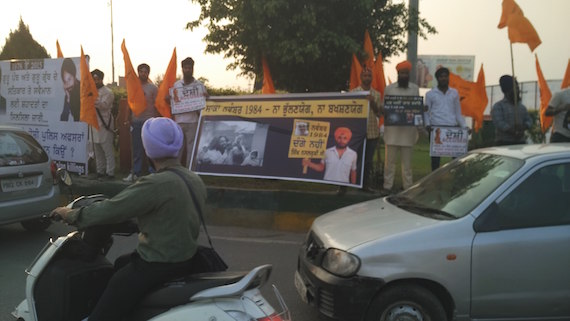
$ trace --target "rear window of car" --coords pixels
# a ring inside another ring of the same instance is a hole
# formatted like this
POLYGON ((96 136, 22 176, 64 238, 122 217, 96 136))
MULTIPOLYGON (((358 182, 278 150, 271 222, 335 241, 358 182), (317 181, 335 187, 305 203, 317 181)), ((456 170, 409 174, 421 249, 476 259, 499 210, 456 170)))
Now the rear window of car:
POLYGON ((0 131, 0 167, 16 166, 41 163, 47 162, 49 158, 39 143, 30 135, 24 132, 8 131, 0 131))

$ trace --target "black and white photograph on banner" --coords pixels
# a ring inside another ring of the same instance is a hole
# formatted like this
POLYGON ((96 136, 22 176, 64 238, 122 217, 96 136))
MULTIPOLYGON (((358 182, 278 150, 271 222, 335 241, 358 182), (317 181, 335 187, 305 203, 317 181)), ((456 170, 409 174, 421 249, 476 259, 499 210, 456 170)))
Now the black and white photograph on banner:
POLYGON ((262 166, 263 161, 267 135, 267 125, 249 121, 205 121, 202 126, 201 135, 198 143, 197 160, 197 164, 202 165, 207 165, 252 166, 262 166))

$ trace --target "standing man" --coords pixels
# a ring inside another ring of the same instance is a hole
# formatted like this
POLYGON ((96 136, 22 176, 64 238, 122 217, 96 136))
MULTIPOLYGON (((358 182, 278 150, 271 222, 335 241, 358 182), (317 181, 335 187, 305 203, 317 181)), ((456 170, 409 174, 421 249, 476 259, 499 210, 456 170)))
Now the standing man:
POLYGON ((98 90, 98 97, 95 103, 95 107, 97 114, 99 128, 98 130, 90 126, 95 155, 97 176, 98 179, 114 179, 115 163, 114 146, 113 148, 114 138, 114 119, 112 114, 112 110, 114 98, 113 92, 107 87, 103 85, 104 73, 96 68, 91 73, 95 84, 98 90))
POLYGON ((519 144, 525 144, 525 130, 532 128, 532 120, 528 114, 527 109, 521 102, 520 92, 517 81, 511 75, 502 75, 499 81, 501 89, 504 94, 504 98, 500 101, 494 104, 491 111, 492 120, 495 127, 495 142, 497 146, 519 144), (517 104, 515 105, 515 96, 517 104))
MULTIPOLYGON (((189 169, 190 162, 195 140, 199 117, 200 117, 200 110, 187 112, 174 115, 174 119, 183 130, 185 139, 185 148, 182 155, 184 161, 181 163, 189 169)), ((185 92, 194 97, 209 97, 207 90, 203 84, 193 76, 194 66, 194 60, 188 56, 181 63, 183 74, 183 79, 179 80, 174 84, 174 88, 183 88, 185 92)))
POLYGON ((123 181, 130 182, 136 181, 141 175, 143 162, 143 158, 145 154, 144 148, 142 142, 141 133, 144 122, 148 119, 159 116, 155 106, 155 102, 158 91, 158 87, 149 80, 150 66, 145 63, 138 65, 137 70, 144 94, 146 102, 146 108, 142 113, 137 116, 131 115, 131 137, 133 165, 131 172, 123 181))
MULTIPOLYGON (((412 185, 413 181, 413 177, 411 165, 413 146, 417 141, 418 137, 418 132, 416 126, 385 126, 384 132, 385 150, 384 181, 383 186, 385 192, 390 193, 393 187, 396 165, 397 154, 400 153, 402 170, 402 180, 403 188, 406 189, 412 185)), ((398 74, 397 82, 386 87, 385 92, 385 96, 393 95, 398 96, 419 96, 419 89, 416 84, 409 82, 409 76, 412 65, 408 60, 399 63, 396 67, 398 74)))
POLYGON ((346 127, 339 127, 334 131, 335 145, 329 148, 325 151, 325 156, 320 163, 314 163, 309 159, 305 157, 302 161, 303 168, 306 166, 318 172, 322 172, 325 171, 324 180, 355 184, 356 183, 357 153, 348 146, 352 136, 352 133, 350 129, 346 127))
POLYGON ((373 79, 372 70, 366 66, 362 71, 360 76, 361 80, 361 85, 353 89, 353 91, 369 91, 367 98, 369 101, 369 109, 367 121, 367 127, 366 138, 367 140, 364 158, 363 189, 366 192, 371 193, 375 192, 370 188, 370 178, 373 166, 373 159, 380 134, 377 117, 380 115, 380 110, 382 102, 381 93, 370 87, 373 79))
POLYGON ((570 111, 570 88, 558 92, 553 96, 545 113, 546 116, 554 116, 552 127, 552 134, 550 138, 550 143, 565 142, 570 142, 570 127, 568 111, 570 111))
MULTIPOLYGON (((464 118, 461 113, 461 109, 459 95, 456 89, 449 87, 449 69, 441 66, 435 73, 438 85, 434 88, 427 92, 425 102, 427 109, 425 116, 425 125, 431 139, 431 126, 441 126, 458 127, 467 128, 464 118)), ((431 167, 432 172, 440 166, 440 157, 431 157, 431 167)))

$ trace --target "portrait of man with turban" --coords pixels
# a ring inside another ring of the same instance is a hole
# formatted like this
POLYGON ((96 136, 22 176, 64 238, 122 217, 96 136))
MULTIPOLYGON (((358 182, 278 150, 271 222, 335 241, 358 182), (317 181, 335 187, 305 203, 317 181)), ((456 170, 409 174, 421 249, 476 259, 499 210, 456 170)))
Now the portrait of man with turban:
POLYGON ((326 150, 324 158, 318 163, 313 163, 310 159, 306 158, 302 160, 302 165, 318 172, 325 172, 323 178, 324 180, 355 184, 356 183, 357 157, 357 153, 348 146, 349 143, 352 137, 352 131, 346 127, 337 127, 334 132, 335 145, 326 150))

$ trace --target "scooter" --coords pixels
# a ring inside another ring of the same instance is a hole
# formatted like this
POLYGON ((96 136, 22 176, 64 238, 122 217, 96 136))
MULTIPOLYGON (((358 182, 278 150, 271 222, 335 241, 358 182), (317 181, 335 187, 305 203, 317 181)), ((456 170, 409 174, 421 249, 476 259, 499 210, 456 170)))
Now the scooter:
MULTIPOLYGON (((137 231, 136 225, 130 222, 92 227, 50 240, 26 270, 26 297, 11 314, 19 321, 80 321, 88 316, 97 302, 114 271, 114 266, 105 256, 112 245, 113 235, 131 235, 137 231)), ((280 312, 273 308, 259 290, 267 283, 272 269, 272 265, 261 265, 248 272, 236 272, 232 271, 194 274, 170 281, 148 294, 138 305, 127 320, 132 321, 146 320, 159 321, 190 320, 221 321, 291 321, 290 313, 278 289, 273 284, 273 291, 280 308, 280 312)), ((77 198, 69 204, 69 208, 78 208, 103 199, 103 194, 77 198)))

